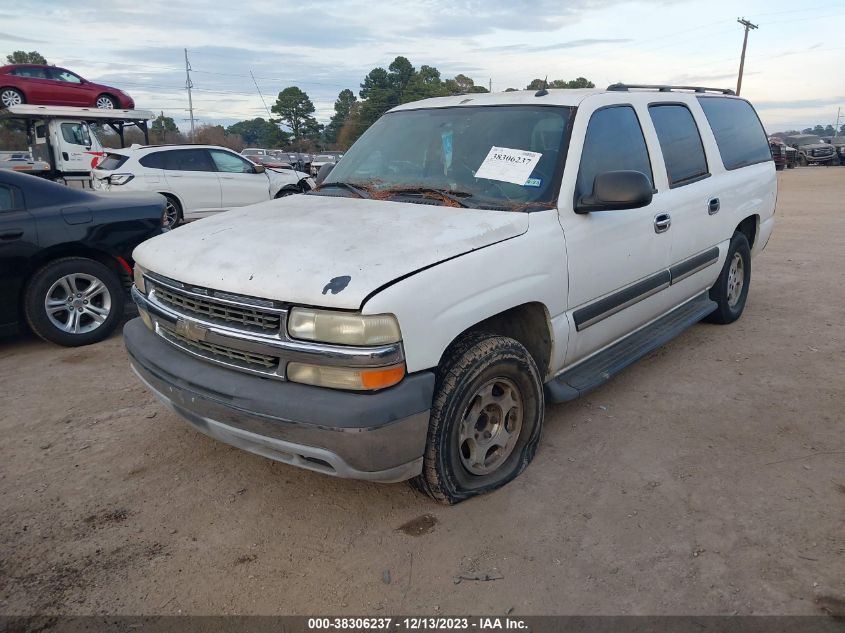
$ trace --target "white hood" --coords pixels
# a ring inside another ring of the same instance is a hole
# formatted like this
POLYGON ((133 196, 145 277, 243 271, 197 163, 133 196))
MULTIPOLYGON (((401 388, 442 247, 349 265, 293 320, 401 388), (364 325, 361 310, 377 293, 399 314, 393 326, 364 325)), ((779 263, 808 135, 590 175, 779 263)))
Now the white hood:
POLYGON ((524 233, 528 227, 528 214, 519 212, 463 209, 420 204, 310 195, 296 195, 234 210, 194 222, 142 243, 135 249, 133 257, 143 268, 186 283, 235 293, 305 305, 357 309, 372 292, 398 278, 443 261, 524 233))

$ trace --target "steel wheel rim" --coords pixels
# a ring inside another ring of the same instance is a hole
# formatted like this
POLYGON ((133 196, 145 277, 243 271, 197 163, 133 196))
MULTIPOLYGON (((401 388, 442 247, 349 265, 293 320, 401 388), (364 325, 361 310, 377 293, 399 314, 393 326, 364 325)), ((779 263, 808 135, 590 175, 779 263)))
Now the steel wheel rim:
POLYGON ((727 293, 728 303, 731 308, 735 307, 741 296, 744 284, 744 262, 740 253, 735 253, 731 262, 728 274, 727 293))
POLYGON ((172 201, 168 200, 164 209, 162 226, 166 228, 174 228, 177 224, 179 215, 178 210, 172 201))
POLYGON ((522 395, 514 382, 508 378, 500 377, 488 381, 478 389, 471 399, 461 419, 458 446, 461 463, 467 471, 475 475, 487 475, 497 470, 513 452, 522 430, 524 411, 522 395))
POLYGON ((60 278, 52 284, 45 297, 45 309, 51 324, 63 332, 71 334, 84 334, 95 330, 103 324, 111 313, 112 302, 110 292, 103 281, 94 276, 81 273, 71 273, 60 278))
POLYGON ((16 91, 12 90, 4 90, 0 96, 0 100, 4 107, 10 107, 22 104, 22 98, 20 94, 16 91))
POLYGON ((97 109, 114 109, 114 104, 110 97, 102 96, 97 99, 96 104, 97 109))

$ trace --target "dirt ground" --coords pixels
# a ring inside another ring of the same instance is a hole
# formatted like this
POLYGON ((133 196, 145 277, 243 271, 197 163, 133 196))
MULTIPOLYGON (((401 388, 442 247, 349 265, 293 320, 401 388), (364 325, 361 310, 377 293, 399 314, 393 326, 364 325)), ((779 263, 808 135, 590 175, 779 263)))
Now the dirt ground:
POLYGON ((765 252, 755 261, 748 307, 742 319, 731 327, 699 324, 581 401, 549 408, 538 457, 518 480, 497 493, 453 507, 439 506, 405 487, 340 480, 300 470, 234 449, 201 435, 159 405, 129 370, 120 335, 88 348, 64 349, 33 339, 0 341, 0 612, 7 614, 492 614, 778 614, 820 614, 845 606, 845 321, 845 168, 799 168, 781 174, 776 230, 765 252), (459 575, 496 578, 455 582, 459 575))

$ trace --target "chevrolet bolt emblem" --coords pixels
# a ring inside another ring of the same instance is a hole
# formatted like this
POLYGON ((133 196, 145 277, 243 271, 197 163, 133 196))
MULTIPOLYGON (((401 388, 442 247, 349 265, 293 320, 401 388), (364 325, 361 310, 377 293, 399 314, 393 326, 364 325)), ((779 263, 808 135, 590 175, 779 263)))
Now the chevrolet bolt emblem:
POLYGON ((204 341, 209 328, 193 322, 181 319, 176 322, 176 333, 191 341, 196 342, 204 341))

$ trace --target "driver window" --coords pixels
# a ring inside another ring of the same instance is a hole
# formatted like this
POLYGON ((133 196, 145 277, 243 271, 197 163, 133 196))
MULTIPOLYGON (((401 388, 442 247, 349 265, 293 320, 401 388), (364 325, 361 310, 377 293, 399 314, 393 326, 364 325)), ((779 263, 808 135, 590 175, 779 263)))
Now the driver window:
POLYGON ((598 174, 610 171, 625 170, 634 170, 645 174, 653 187, 653 176, 648 152, 640 124, 634 109, 630 106, 614 106, 594 111, 587 128, 576 185, 576 201, 582 197, 591 195, 595 178, 598 174))
POLYGON ((218 150, 210 150, 212 158, 216 167, 218 172, 237 173, 255 173, 254 165, 251 163, 231 153, 218 150))
POLYGON ((80 123, 62 123, 61 126, 62 135, 65 141, 72 144, 86 146, 91 146, 91 138, 87 126, 80 123))
POLYGON ((55 80, 69 83, 80 84, 81 80, 79 77, 68 71, 60 69, 51 69, 51 78, 55 80))

